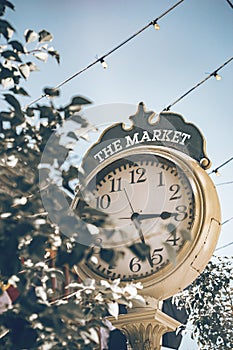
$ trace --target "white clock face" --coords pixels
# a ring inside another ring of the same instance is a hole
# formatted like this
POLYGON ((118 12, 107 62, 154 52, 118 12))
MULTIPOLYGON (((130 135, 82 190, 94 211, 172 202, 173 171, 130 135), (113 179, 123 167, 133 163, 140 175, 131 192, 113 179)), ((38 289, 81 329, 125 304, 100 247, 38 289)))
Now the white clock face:
POLYGON ((139 153, 119 159, 102 169, 90 182, 90 188, 94 195, 91 206, 108 214, 111 224, 96 234, 96 250, 95 259, 86 263, 90 269, 103 278, 119 278, 123 281, 148 277, 157 273, 168 265, 172 256, 180 253, 191 231, 195 215, 195 207, 193 190, 189 178, 186 174, 187 170, 183 170, 172 161, 165 156, 152 153, 144 154, 139 153), (117 252, 121 252, 121 256, 117 261, 115 266, 111 266, 101 259, 98 247, 113 249, 117 252), (128 247, 138 243, 143 243, 150 246, 150 252, 144 262, 128 247), (113 223, 115 230, 111 228, 113 223))

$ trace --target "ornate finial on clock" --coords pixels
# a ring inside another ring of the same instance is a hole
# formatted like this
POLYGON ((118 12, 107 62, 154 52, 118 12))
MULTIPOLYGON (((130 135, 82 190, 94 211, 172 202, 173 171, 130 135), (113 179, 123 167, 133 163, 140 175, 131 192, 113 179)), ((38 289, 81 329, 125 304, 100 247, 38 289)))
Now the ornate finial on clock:
POLYGON ((99 164, 121 152, 130 149, 134 149, 143 146, 151 146, 164 147, 177 150, 186 154, 197 161, 203 169, 208 169, 212 163, 207 156, 205 148, 205 140, 199 129, 193 124, 188 122, 179 114, 168 111, 159 113, 157 120, 153 121, 155 114, 153 111, 146 111, 144 103, 140 102, 136 113, 128 118, 132 121, 132 125, 127 129, 123 123, 118 123, 114 124, 105 130, 97 141, 88 151, 83 160, 83 168, 86 174, 90 173, 99 164))

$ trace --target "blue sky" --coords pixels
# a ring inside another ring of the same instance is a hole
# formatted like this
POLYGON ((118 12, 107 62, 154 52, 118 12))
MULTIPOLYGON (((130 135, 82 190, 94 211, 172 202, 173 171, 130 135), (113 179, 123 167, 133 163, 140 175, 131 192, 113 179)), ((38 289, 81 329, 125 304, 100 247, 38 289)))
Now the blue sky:
MULTIPOLYGON (((158 112, 175 100, 232 56, 233 12, 226 0, 187 0, 159 21, 161 29, 156 32, 152 26, 106 59, 109 66, 105 71, 99 63, 61 88, 61 97, 57 100, 57 104, 66 104, 75 95, 82 95, 93 101, 93 106, 114 103, 137 104, 143 100, 148 109, 158 112)), ((62 54, 60 67, 51 59, 45 64, 38 63, 40 71, 33 74, 25 87, 31 92, 31 97, 24 100, 25 105, 40 96, 44 86, 55 86, 96 59, 96 55, 101 56, 110 50, 172 6, 177 1, 165 0, 84 0, 38 0, 15 1, 16 12, 8 11, 8 19, 17 29, 16 37, 22 40, 24 30, 29 28, 38 31, 45 28, 54 35, 53 46, 62 54)), ((233 156, 233 117, 232 113, 233 61, 220 71, 223 80, 217 81, 212 78, 172 108, 172 111, 180 113, 189 121, 197 125, 202 131, 206 139, 208 156, 212 161, 214 168, 233 156)), ((217 186, 222 208, 222 222, 233 217, 232 200, 233 188, 231 184, 217 186)), ((233 180, 233 161, 220 170, 221 176, 211 175, 214 183, 219 184, 233 180)), ((222 246, 232 241, 233 220, 223 226, 218 246, 222 246)), ((220 255, 231 255, 233 245, 216 252, 220 255)))
MULTIPOLYGON (((100 63, 94 66, 62 87, 61 96, 57 101, 58 104, 67 104, 75 94, 82 95, 93 101, 93 106, 114 103, 123 103, 136 105, 143 100, 148 109, 158 112, 175 100, 232 56, 233 12, 226 0, 186 0, 159 21, 161 28, 158 32, 150 27, 126 45, 107 58, 109 68, 104 70, 100 63)), ((23 103, 28 103, 41 95, 44 86, 55 86, 96 59, 96 55, 101 56, 157 17, 173 5, 175 1, 165 0, 147 1, 131 0, 108 1, 104 0, 70 0, 66 1, 56 0, 45 0, 35 1, 26 0, 15 3, 17 11, 8 13, 8 17, 17 29, 17 37, 23 40, 23 32, 29 28, 38 31, 45 28, 54 35, 53 46, 62 54, 60 67, 51 59, 45 64, 36 61, 41 71, 33 73, 26 85, 31 94, 30 99, 25 98, 23 103)), ((213 77, 171 109, 181 114, 189 121, 194 123, 202 130, 207 142, 207 153, 211 160, 214 168, 233 156, 232 147, 233 143, 232 134, 233 125, 232 110, 233 61, 220 72, 222 80, 217 82, 213 77)), ((221 202, 223 222, 233 216, 231 203, 232 185, 219 185, 217 188, 221 202)), ((217 184, 233 180, 233 162, 223 167, 220 178, 212 175, 213 181, 217 184)), ((223 226, 219 247, 232 241, 233 220, 223 226)), ((232 246, 219 252, 219 254, 231 254, 232 246)))

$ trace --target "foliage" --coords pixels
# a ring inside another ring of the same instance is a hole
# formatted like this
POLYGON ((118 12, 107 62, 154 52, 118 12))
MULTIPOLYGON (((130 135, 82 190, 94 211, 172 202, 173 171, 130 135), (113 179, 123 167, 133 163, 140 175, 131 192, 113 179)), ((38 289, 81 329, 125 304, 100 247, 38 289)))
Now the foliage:
POLYGON ((208 264, 203 272, 193 283, 190 287, 175 297, 175 304, 180 307, 185 306, 186 309, 189 315, 189 320, 193 327, 193 336, 196 336, 201 349, 225 350, 233 348, 233 310, 232 275, 232 258, 223 257, 214 257, 208 264))
MULTIPOLYGON (((1 180, 0 197, 0 278, 2 284, 15 284, 20 291, 20 296, 13 308, 2 314, 0 321, 0 334, 7 334, 0 337, 0 347, 15 350, 28 348, 33 349, 94 349, 99 342, 98 331, 101 326, 105 327, 104 318, 107 313, 117 317, 118 313, 118 302, 131 306, 131 300, 138 299, 136 291, 139 285, 120 288, 118 280, 111 284, 104 282, 97 284, 91 280, 77 283, 77 276, 72 267, 82 260, 90 258, 94 248, 77 242, 77 234, 82 235, 91 242, 91 234, 86 223, 68 214, 59 202, 60 191, 70 203, 70 197, 65 193, 74 191, 69 183, 78 176, 78 168, 72 165, 62 169, 60 160, 66 161, 72 148, 60 144, 60 138, 54 136, 52 145, 46 145, 49 139, 68 119, 73 118, 77 126, 68 136, 75 141, 86 134, 90 124, 78 114, 82 106, 90 103, 88 99, 75 95, 67 105, 56 107, 52 99, 59 97, 59 91, 50 87, 45 87, 44 92, 49 98, 47 104, 37 104, 23 109, 19 100, 29 95, 20 83, 30 77, 31 72, 36 71, 37 67, 34 61, 39 60, 46 61, 49 55, 59 63, 60 59, 59 53, 49 45, 53 38, 47 30, 42 30, 38 33, 30 29, 26 30, 24 34, 25 44, 13 39, 15 28, 3 18, 7 10, 14 10, 14 6, 10 1, 0 0, 0 34, 2 41, 0 53, 0 82, 4 90, 2 96, 4 107, 0 112, 0 176, 1 180), (58 208, 58 219, 56 223, 50 221, 41 198, 41 192, 52 208, 58 208), (46 161, 49 168, 40 168, 40 178, 38 168, 41 162, 41 156, 46 146, 51 147, 46 161), (59 174, 59 186, 49 173, 52 168, 59 174), (62 234, 72 223, 72 230, 68 236, 62 234), (71 281, 69 287, 66 274, 70 270, 71 281), (54 191, 59 194, 53 197, 54 191)), ((102 257, 109 260, 109 252, 102 252, 102 257)))
POLYGON ((47 279, 49 275, 59 275, 57 280, 64 279, 63 272, 58 269, 50 269, 44 264, 40 263, 32 268, 28 268, 24 276, 25 282, 29 288, 25 288, 22 293, 18 302, 12 311, 5 312, 2 316, 2 325, 11 330, 9 334, 1 341, 5 348, 10 349, 23 349, 27 348, 34 349, 73 349, 92 350, 98 348, 100 327, 107 328, 105 321, 105 315, 111 315, 117 318, 119 311, 118 303, 124 304, 131 307, 133 300, 143 301, 137 294, 137 289, 140 285, 128 285, 123 288, 119 288, 119 280, 114 281, 112 284, 104 281, 97 283, 93 280, 87 279, 82 283, 73 282, 67 285, 68 294, 62 298, 57 296, 54 300, 47 297, 54 296, 50 284, 51 278, 47 279), (41 284, 36 282, 41 275, 41 284))

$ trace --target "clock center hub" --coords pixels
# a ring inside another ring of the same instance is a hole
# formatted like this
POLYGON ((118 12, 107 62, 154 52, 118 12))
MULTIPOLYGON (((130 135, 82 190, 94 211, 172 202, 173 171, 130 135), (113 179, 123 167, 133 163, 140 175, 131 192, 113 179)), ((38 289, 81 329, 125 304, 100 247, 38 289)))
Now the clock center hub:
POLYGON ((134 221, 132 220, 137 220, 140 214, 136 212, 135 212, 131 215, 131 220, 134 221))

